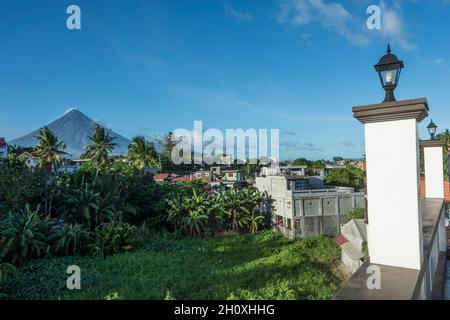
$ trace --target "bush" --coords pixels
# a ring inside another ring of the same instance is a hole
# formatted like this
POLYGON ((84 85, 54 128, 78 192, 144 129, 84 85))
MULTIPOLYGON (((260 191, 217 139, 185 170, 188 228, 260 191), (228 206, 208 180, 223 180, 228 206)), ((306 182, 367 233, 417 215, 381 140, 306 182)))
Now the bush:
POLYGON ((68 266, 73 265, 79 265, 82 271, 82 288, 90 286, 99 283, 103 277, 93 266, 97 263, 99 259, 92 258, 86 259, 70 257, 64 257, 62 258, 41 259, 31 261, 25 264, 16 270, 13 275, 0 284, 0 291, 7 293, 10 299, 23 300, 57 299, 61 296, 71 291, 67 289, 67 280, 68 276, 67 271, 68 266))
POLYGON ((366 214, 366 210, 362 208, 354 208, 350 210, 347 215, 347 222, 353 219, 365 219, 366 214))
POLYGON ((104 257, 114 254, 122 252, 131 250, 134 246, 136 241, 136 227, 130 225, 125 223, 119 222, 114 221, 114 222, 109 223, 102 226, 97 229, 96 232, 95 250, 99 253, 104 257))
POLYGON ((67 256, 71 255, 75 256, 84 254, 88 252, 91 243, 93 239, 92 233, 85 229, 81 225, 75 224, 65 225, 56 233, 55 237, 56 241, 54 245, 54 251, 57 255, 62 256, 67 256))
POLYGON ((27 203, 24 210, 19 213, 10 212, 6 219, 0 221, 0 262, 9 262, 13 264, 20 264, 34 258, 39 258, 45 256, 48 252, 49 247, 48 240, 51 236, 52 230, 51 222, 49 218, 42 218, 38 208, 33 212, 27 203))

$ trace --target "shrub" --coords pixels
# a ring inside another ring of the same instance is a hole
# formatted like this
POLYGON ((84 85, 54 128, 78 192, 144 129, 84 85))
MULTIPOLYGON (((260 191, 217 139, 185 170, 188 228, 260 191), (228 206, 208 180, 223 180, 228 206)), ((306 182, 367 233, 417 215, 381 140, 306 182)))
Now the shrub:
POLYGON ((50 237, 52 232, 51 222, 49 218, 42 218, 39 212, 39 207, 33 212, 28 203, 20 213, 14 213, 10 212, 6 219, 0 221, 0 262, 9 262, 13 264, 19 264, 32 259, 42 257, 47 253, 49 247, 47 241, 50 237))
POLYGON ((99 253, 104 257, 121 252, 128 251, 132 249, 136 241, 136 227, 130 225, 125 223, 114 221, 97 228, 96 233, 95 250, 99 253))
POLYGON ((16 270, 14 266, 10 264, 6 263, 2 263, 1 265, 0 263, 0 300, 9 298, 9 295, 5 293, 4 292, 2 283, 9 278, 14 274, 16 270))
POLYGON ((361 208, 354 208, 350 210, 347 215, 347 222, 353 219, 365 219, 366 213, 365 209, 361 208))
POLYGON ((71 224, 69 225, 65 225, 56 233, 55 237, 56 241, 54 245, 54 252, 58 255, 62 256, 69 255, 77 256, 86 253, 88 250, 93 238, 91 232, 85 229, 80 225, 75 224, 71 224))

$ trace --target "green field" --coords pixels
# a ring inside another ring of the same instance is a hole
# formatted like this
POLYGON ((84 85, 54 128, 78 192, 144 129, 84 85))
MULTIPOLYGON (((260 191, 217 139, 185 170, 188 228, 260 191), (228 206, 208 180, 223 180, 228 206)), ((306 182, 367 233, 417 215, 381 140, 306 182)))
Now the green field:
POLYGON ((21 269, 6 285, 11 298, 28 299, 161 299, 169 298, 178 299, 330 299, 340 283, 332 271, 334 263, 339 257, 339 249, 332 240, 325 237, 318 237, 295 241, 289 241, 272 232, 263 232, 255 235, 231 235, 212 238, 205 240, 180 240, 157 238, 147 241, 142 249, 136 251, 109 257, 105 259, 91 257, 43 259, 32 261, 21 269), (68 291, 65 287, 67 277, 66 269, 71 263, 80 266, 82 275, 81 290, 68 291))

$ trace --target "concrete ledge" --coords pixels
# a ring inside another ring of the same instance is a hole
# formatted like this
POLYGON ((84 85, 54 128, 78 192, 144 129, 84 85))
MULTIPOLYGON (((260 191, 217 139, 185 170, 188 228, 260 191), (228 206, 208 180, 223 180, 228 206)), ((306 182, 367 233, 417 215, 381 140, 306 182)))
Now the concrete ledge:
POLYGON ((447 260, 447 256, 446 252, 440 252, 437 266, 433 283, 431 296, 431 300, 443 300, 444 294, 444 287, 446 268, 447 260))
POLYGON ((343 284, 341 288, 334 297, 333 300, 409 300, 413 299, 414 295, 415 286, 419 278, 419 270, 372 264, 365 262, 347 282, 343 284), (372 265, 380 267, 381 289, 369 289, 367 286, 367 281, 372 275, 372 273, 367 273, 367 268, 372 265))
POLYGON ((411 119, 415 119, 419 122, 428 116, 428 109, 429 111, 428 103, 426 98, 422 98, 416 99, 398 101, 364 106, 355 106, 352 110, 356 119, 363 123, 383 122, 388 121, 411 119))
POLYGON ((446 146, 446 143, 444 141, 434 140, 421 140, 420 143, 420 147, 442 147, 446 146))

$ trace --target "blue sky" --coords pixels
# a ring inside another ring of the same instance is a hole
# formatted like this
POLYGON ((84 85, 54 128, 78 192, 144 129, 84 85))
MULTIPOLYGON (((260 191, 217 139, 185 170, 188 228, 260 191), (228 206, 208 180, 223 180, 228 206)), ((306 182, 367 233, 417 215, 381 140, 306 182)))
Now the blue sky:
MULTIPOLYGON (((362 125, 352 117, 351 106, 382 102, 384 95, 373 67, 390 41, 394 53, 406 63, 396 94, 397 99, 428 97, 433 120, 442 128, 449 128, 450 85, 450 0, 373 1, 357 0, 340 1, 318 0, 188 0, 111 0, 2 0, 0 6, 0 136, 12 139, 29 132, 56 118, 68 108, 74 107, 129 138, 139 134, 153 136, 181 128, 192 128, 194 120, 202 120, 206 128, 279 128, 281 132, 281 159, 301 157, 316 159, 335 156, 359 157, 364 153, 362 125), (69 31, 66 27, 66 8, 71 4, 80 5, 82 17, 82 30, 69 31), (382 8, 383 30, 366 29, 367 6, 375 3, 382 8)), ((426 138, 427 119, 420 125, 422 137, 426 138)))

